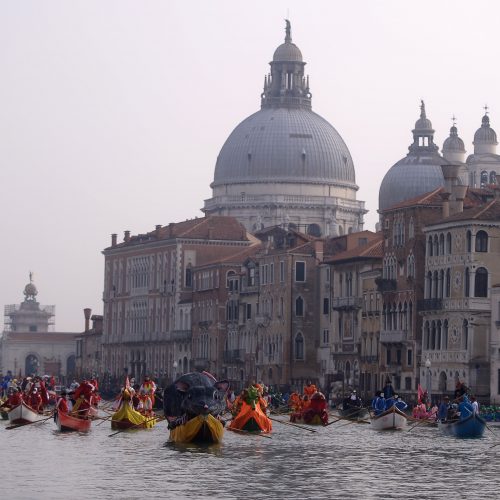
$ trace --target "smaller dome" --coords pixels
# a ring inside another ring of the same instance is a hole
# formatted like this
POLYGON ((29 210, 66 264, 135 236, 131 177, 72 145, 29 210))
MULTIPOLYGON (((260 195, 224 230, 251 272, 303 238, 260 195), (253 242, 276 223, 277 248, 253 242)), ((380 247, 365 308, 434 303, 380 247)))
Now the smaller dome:
POLYGON ((442 150, 445 152, 461 152, 465 153, 465 146, 463 141, 458 135, 457 127, 453 125, 450 129, 450 136, 444 141, 442 150))
POLYGON ((498 144, 496 132, 490 127, 489 116, 485 114, 482 119, 482 124, 480 128, 476 132, 474 135, 474 143, 478 142, 479 143, 498 144))
POLYGON ((273 57, 273 62, 281 62, 285 61, 294 62, 303 62, 302 54, 300 50, 294 43, 290 42, 285 42, 278 47, 275 51, 273 57))

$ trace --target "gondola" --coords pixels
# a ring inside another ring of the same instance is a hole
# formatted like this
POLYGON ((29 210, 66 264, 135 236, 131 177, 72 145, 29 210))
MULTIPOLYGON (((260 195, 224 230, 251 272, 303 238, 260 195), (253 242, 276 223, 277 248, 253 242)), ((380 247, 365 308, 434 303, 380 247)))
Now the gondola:
POLYGON ((438 427, 443 434, 453 436, 459 438, 478 438, 483 436, 486 426, 485 420, 477 414, 474 413, 462 420, 458 420, 449 422, 438 422, 438 427))
POLYGON ((86 432, 90 431, 91 424, 92 420, 89 418, 78 418, 60 411, 61 410, 57 410, 55 417, 55 422, 59 431, 64 432, 74 431, 81 432, 86 432))
POLYGON ((210 414, 205 415, 198 415, 184 423, 176 426, 170 430, 169 441, 175 443, 195 443, 216 444, 221 442, 223 436, 224 428, 222 422, 210 414))
POLYGON ((9 411, 8 416, 10 424, 25 424, 35 422, 44 418, 44 415, 40 414, 27 405, 27 404, 23 402, 13 408, 9 411))
POLYGON ((111 419, 111 425, 112 429, 120 430, 124 430, 132 428, 137 429, 152 428, 156 424, 157 420, 154 416, 147 416, 135 410, 125 401, 124 401, 121 406, 113 415, 111 419))
POLYGON ((268 433, 272 431, 272 422, 262 410, 258 402, 253 409, 251 405, 243 402, 240 412, 232 420, 228 428, 230 430, 243 431, 247 432, 268 433))
POLYGON ((406 427, 407 419, 407 415, 400 410, 396 406, 392 406, 392 407, 377 416, 371 416, 371 425, 374 430, 398 430, 402 429, 406 427))

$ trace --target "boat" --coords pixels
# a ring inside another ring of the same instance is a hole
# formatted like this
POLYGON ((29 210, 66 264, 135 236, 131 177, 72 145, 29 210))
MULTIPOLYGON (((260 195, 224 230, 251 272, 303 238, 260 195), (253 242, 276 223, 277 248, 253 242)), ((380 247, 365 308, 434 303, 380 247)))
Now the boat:
POLYGON ((443 434, 453 436, 459 438, 478 438, 483 436, 486 426, 486 421, 477 414, 474 413, 462 420, 458 420, 449 422, 438 422, 438 427, 443 434))
POLYGON ((363 407, 358 408, 354 407, 344 409, 343 407, 338 409, 339 418, 340 417, 351 420, 366 420, 369 416, 369 412, 367 408, 363 407))
POLYGON ((299 424, 314 425, 328 425, 328 420, 327 403, 323 394, 318 391, 311 396, 307 407, 295 412, 290 415, 290 422, 299 424))
POLYGON ((87 432, 90 430, 92 420, 89 418, 78 418, 71 415, 65 413, 59 410, 58 409, 55 418, 55 422, 59 431, 64 432, 68 431, 87 432))
POLYGON ((397 408, 396 406, 393 406, 388 409, 379 415, 371 417, 371 425, 374 430, 397 430, 402 429, 406 427, 407 419, 407 415, 397 408))
POLYGON ((151 416, 147 416, 137 411, 129 404, 125 401, 117 411, 113 415, 111 419, 111 428, 117 430, 124 430, 133 428, 138 429, 152 428, 157 422, 157 418, 153 415, 151 416))
POLYGON ((325 425, 322 420, 320 414, 313 414, 309 417, 305 411, 300 414, 295 413, 290 416, 290 422, 293 423, 305 425, 325 425))
POLYGON ((260 404, 256 403, 254 408, 250 404, 243 402, 239 412, 232 420, 228 428, 230 430, 263 433, 269 433, 272 429, 272 422, 262 410, 260 404))
POLYGON ((210 414, 203 415, 203 414, 194 417, 182 424, 178 425, 170 430, 169 441, 175 443, 199 443, 216 444, 221 442, 223 435, 224 427, 221 421, 210 414))
POLYGON ((35 422, 43 419, 44 415, 37 412, 30 407, 24 402, 22 402, 13 408, 9 411, 8 416, 10 424, 25 424, 35 422))
POLYGON ((1 411, 0 412, 0 416, 2 420, 8 420, 8 412, 7 412, 3 410, 1 411))

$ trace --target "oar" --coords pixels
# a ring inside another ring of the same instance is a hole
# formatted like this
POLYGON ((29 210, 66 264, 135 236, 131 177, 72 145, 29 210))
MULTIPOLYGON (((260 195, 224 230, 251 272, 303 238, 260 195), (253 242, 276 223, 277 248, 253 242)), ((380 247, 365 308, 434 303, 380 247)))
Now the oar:
POLYGON ((271 420, 282 424, 285 425, 293 426, 300 429, 306 430, 310 432, 316 433, 317 431, 313 429, 290 422, 285 422, 281 420, 270 417, 267 417, 271 420))
POLYGON ((124 432, 141 426, 145 424, 154 420, 156 420, 160 421, 165 420, 165 417, 158 417, 156 416, 154 417, 146 420, 140 423, 125 429, 121 429, 107 436, 111 437, 122 432, 124 432))
POLYGON ((113 413, 109 415, 108 416, 101 419, 101 420, 102 421, 95 425, 98 426, 105 422, 106 421, 107 421, 113 417, 114 413, 113 413))
POLYGON ((31 422, 24 423, 12 425, 5 427, 6 430, 12 430, 17 428, 22 427, 33 424, 42 423, 52 418, 53 416, 53 414, 50 415, 50 416, 44 419, 39 420, 31 422))
POLYGON ((257 432, 253 432, 242 429, 230 428, 228 428, 228 430, 239 433, 251 434, 252 435, 259 436, 265 438, 272 439, 272 437, 268 435, 257 432))
POLYGON ((422 424, 423 423, 434 423, 437 421, 433 421, 429 419, 419 419, 419 422, 418 422, 409 429, 408 428, 408 432, 409 432, 416 427, 422 424))

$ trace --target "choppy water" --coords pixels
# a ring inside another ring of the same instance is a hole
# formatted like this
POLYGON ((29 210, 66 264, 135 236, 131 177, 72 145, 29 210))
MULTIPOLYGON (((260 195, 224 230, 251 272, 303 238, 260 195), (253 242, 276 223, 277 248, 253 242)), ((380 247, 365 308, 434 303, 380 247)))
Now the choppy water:
POLYGON ((94 426, 88 435, 57 433, 53 421, 5 431, 8 421, 0 424, 0 498, 5 499, 196 499, 200 498, 235 499, 341 499, 410 498, 414 499, 455 498, 500 498, 500 445, 492 448, 496 442, 500 443, 500 427, 493 427, 480 440, 458 440, 440 435, 438 429, 420 426, 410 431, 379 432, 371 430, 370 425, 336 423, 312 433, 274 422, 272 439, 226 431, 222 445, 209 447, 167 445, 168 432, 163 421, 153 429, 120 433, 112 437, 109 422, 94 426))

